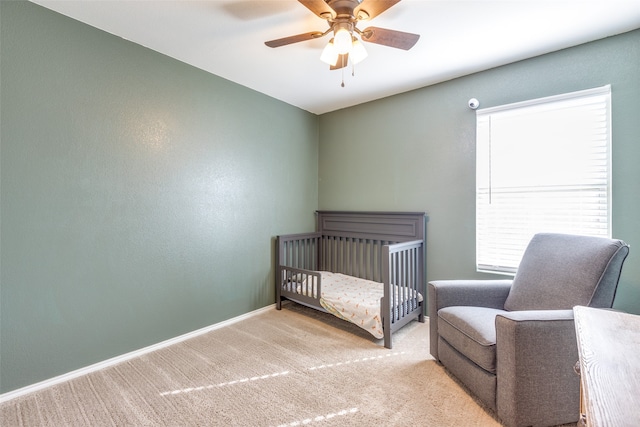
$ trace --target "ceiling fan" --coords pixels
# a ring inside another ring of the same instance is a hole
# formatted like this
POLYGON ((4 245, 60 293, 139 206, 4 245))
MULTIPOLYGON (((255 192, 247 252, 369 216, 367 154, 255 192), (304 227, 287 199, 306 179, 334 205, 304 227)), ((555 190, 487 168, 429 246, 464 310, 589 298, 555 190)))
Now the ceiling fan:
POLYGON ((327 21, 329 28, 324 32, 314 31, 265 42, 267 46, 274 48, 294 43, 320 38, 332 32, 333 36, 322 52, 321 60, 329 64, 332 70, 339 69, 345 67, 351 58, 352 64, 357 64, 367 56, 366 50, 357 36, 363 41, 405 50, 412 49, 421 35, 376 27, 369 27, 363 30, 357 28, 358 22, 374 18, 399 2, 401 0, 297 0, 319 17, 327 21))

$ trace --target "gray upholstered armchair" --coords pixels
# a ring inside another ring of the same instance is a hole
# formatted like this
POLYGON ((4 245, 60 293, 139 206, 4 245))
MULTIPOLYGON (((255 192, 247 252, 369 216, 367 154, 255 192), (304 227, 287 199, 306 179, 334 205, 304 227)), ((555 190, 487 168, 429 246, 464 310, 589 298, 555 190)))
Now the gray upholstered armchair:
POLYGON ((573 369, 578 357, 572 308, 577 305, 605 308, 612 307, 623 263, 629 251, 629 246, 620 240, 559 234, 536 234, 529 244, 513 280, 447 280, 430 282, 428 286, 428 301, 430 324, 430 352, 481 401, 495 411, 503 423, 509 426, 546 426, 575 422, 579 419, 579 379, 573 369))

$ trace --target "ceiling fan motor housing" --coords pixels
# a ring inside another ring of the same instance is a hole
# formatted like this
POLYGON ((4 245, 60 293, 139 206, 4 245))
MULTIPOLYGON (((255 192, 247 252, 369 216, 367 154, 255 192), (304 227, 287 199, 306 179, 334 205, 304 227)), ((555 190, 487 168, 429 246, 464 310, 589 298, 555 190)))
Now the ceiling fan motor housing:
POLYGON ((336 19, 345 18, 355 21, 354 11, 357 6, 361 3, 361 0, 326 0, 327 4, 337 13, 336 19))

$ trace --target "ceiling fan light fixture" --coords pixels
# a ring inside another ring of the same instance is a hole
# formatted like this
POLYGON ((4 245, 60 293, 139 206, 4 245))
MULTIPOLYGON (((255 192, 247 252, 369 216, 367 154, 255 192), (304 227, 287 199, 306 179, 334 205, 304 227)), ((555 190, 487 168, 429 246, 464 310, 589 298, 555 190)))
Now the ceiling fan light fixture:
POLYGON ((362 42, 355 37, 353 37, 352 50, 350 54, 350 57, 353 63, 354 64, 358 64, 368 56, 368 53, 365 48, 362 42))
POLYGON ((339 54, 334 44, 334 39, 332 38, 322 51, 320 58, 321 61, 327 63, 328 65, 335 66, 339 57, 339 54))
POLYGON ((352 37, 350 29, 348 24, 336 24, 335 28, 334 43, 335 47, 339 54, 346 54, 351 52, 352 46, 352 37))

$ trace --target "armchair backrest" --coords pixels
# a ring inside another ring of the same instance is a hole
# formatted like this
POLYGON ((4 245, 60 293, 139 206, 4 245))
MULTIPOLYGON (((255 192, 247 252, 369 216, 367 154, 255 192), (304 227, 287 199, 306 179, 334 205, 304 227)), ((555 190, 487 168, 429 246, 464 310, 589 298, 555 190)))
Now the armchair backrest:
POLYGON ((623 264, 629 252, 629 246, 621 240, 596 237, 551 233, 541 233, 534 236, 527 247, 513 281, 513 285, 505 303, 505 309, 510 311, 531 310, 569 309, 577 305, 605 308, 612 307, 623 264))

